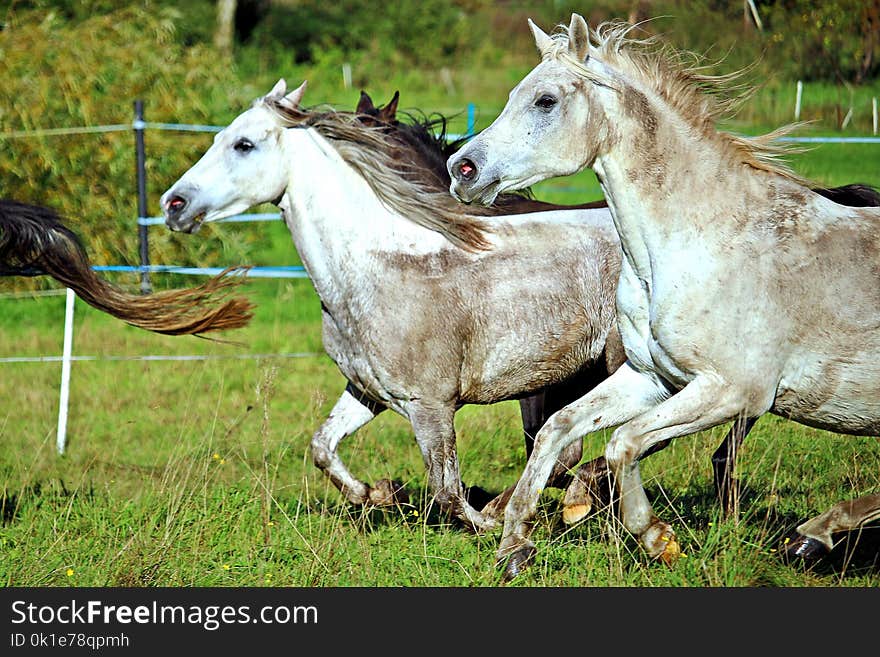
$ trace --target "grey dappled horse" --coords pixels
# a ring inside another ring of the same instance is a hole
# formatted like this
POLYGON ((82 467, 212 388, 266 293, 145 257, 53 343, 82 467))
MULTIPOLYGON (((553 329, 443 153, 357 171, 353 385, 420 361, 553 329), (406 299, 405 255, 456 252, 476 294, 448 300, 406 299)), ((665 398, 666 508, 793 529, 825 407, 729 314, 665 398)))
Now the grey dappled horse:
MULTIPOLYGON (((841 433, 877 436, 880 426, 880 209, 845 207, 811 190, 810 184, 778 161, 777 133, 753 138, 718 132, 713 124, 728 106, 717 92, 729 78, 710 77, 679 53, 630 38, 633 26, 607 23, 591 34, 583 18, 574 13, 569 26, 552 37, 530 24, 543 61, 516 86, 499 118, 449 160, 453 194, 464 200, 491 203, 497 194, 591 166, 596 173, 610 206, 624 254, 615 305, 628 362, 585 396, 552 416, 539 432, 533 452, 507 506, 498 557, 507 577, 514 577, 535 553, 528 534, 540 491, 557 453, 589 431, 617 426, 604 452, 620 494, 620 518, 651 556, 674 562, 679 550, 673 529, 653 512, 640 479, 638 458, 654 445, 735 419, 755 419, 768 412, 811 426, 841 433)), ((880 517, 880 493, 840 503, 797 527, 798 538, 785 547, 790 556, 809 558, 833 549, 833 536, 880 517)))

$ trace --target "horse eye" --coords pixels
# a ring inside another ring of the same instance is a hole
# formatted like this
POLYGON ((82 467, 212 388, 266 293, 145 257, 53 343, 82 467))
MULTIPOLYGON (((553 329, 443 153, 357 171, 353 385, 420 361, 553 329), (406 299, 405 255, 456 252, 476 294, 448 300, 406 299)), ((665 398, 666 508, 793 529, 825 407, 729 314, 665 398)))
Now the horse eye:
POLYGON ((233 147, 237 152, 243 153, 247 153, 255 148, 254 144, 250 141, 246 139, 240 139, 236 141, 233 147))
POLYGON ((555 106, 558 102, 556 98, 548 94, 544 94, 536 100, 535 105, 541 109, 548 110, 555 106))

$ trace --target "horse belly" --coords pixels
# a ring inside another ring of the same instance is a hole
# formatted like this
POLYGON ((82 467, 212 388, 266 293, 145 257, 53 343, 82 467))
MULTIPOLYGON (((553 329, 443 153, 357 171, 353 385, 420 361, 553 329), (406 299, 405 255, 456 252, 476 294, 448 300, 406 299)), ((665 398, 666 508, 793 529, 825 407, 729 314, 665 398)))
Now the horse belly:
POLYGON ((810 362, 802 363, 793 374, 786 374, 781 380, 772 409, 773 413, 813 427, 839 433, 858 435, 880 435, 880 367, 876 361, 866 358, 859 361, 844 364, 814 356, 810 362))

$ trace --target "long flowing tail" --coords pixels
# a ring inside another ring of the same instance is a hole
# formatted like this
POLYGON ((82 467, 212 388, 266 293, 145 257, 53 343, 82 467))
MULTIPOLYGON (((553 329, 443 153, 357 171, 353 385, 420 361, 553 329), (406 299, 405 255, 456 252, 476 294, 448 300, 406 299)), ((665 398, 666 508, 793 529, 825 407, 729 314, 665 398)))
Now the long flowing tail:
POLYGON ((144 295, 127 293, 96 275, 79 237, 65 225, 53 210, 16 201, 0 199, 0 275, 32 276, 46 274, 73 290, 86 303, 134 326, 157 333, 173 335, 197 334, 243 327, 249 323, 254 305, 242 297, 228 298, 231 290, 245 280, 243 274, 250 268, 229 268, 199 286, 144 295))

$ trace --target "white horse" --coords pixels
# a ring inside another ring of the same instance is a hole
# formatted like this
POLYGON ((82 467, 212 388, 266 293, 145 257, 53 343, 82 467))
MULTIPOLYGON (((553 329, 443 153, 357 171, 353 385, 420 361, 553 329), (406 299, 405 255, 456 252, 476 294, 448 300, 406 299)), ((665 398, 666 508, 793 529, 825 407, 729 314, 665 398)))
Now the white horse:
MULTIPOLYGON (((352 504, 390 504, 397 492, 389 481, 372 487, 354 478, 337 453, 339 443, 388 407, 410 421, 427 469, 429 486, 440 507, 476 530, 492 529, 503 502, 477 510, 467 498, 461 481, 453 418, 460 406, 521 398, 580 377, 599 382, 624 361, 615 326, 613 300, 620 260, 619 245, 607 207, 500 215, 499 208, 469 210, 449 196, 444 156, 439 159, 439 172, 421 163, 402 132, 360 113, 307 111, 298 107, 306 84, 289 93, 283 80, 217 135, 212 146, 160 199, 170 229, 195 233, 204 222, 217 220, 269 201, 278 204, 322 305, 324 346, 349 383, 311 442, 313 459, 352 504), (495 216, 491 232, 484 219, 495 216)), ((577 448, 573 461, 564 456, 560 476, 581 458, 577 448)), ((553 207, 524 199, 533 210, 553 207)), ((507 198, 507 208, 519 202, 507 198)))
MULTIPOLYGON (((616 299, 619 326, 628 362, 584 397, 552 416, 537 436, 535 448, 507 507, 498 557, 507 577, 514 577, 535 554, 529 533, 539 494, 558 451, 589 432, 618 425, 604 451, 619 490, 621 519, 651 556, 673 561, 680 550, 671 527, 654 514, 641 483, 637 458, 655 444, 739 418, 754 419, 768 412, 814 427, 847 434, 878 435, 880 421, 880 209, 843 207, 810 190, 807 182, 777 161, 780 150, 771 144, 777 133, 754 139, 718 132, 714 121, 730 105, 709 92, 722 90, 727 79, 705 76, 674 51, 629 38, 633 26, 607 23, 591 34, 583 17, 576 15, 552 37, 530 23, 542 60, 513 90, 499 119, 448 160, 452 194, 463 200, 490 203, 498 193, 592 167, 608 200, 624 253, 616 299)), ((797 527, 799 537, 786 547, 789 555, 812 558, 833 548, 833 535, 880 517, 880 493, 839 504, 797 527)))

